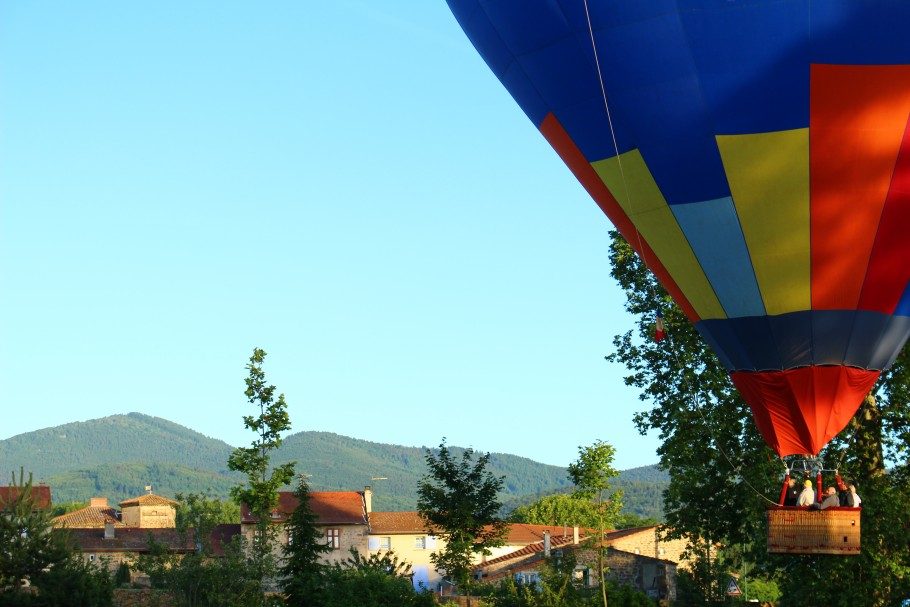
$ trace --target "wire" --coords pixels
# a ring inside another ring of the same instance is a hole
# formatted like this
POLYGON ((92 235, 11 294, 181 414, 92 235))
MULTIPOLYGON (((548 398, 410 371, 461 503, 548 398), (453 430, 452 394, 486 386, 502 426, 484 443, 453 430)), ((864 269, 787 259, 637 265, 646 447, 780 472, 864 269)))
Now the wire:
MULTIPOLYGON (((608 99, 591 19, 588 0, 583 0, 587 25, 599 83, 607 119, 616 156, 618 168, 628 204, 632 204, 632 195, 625 175, 619 150, 618 143, 608 99)), ((770 499, 756 489, 741 473, 741 466, 736 466, 721 447, 700 407, 697 406, 697 395, 702 393, 701 389, 696 385, 695 409, 701 418, 710 435, 715 448, 720 452, 733 471, 755 494, 772 504, 777 505, 776 501, 770 499)), ((633 222, 633 226, 638 243, 638 250, 646 269, 648 266, 645 251, 642 241, 640 232, 633 222)), ((667 339, 671 345, 670 352, 676 361, 678 370, 683 368, 676 349, 672 346, 673 338, 667 339)), ((657 291, 651 283, 652 297, 657 301, 657 291)), ((688 383, 687 376, 683 373, 682 378, 684 382, 688 383)), ((703 402, 707 403, 707 399, 702 396, 703 402)))

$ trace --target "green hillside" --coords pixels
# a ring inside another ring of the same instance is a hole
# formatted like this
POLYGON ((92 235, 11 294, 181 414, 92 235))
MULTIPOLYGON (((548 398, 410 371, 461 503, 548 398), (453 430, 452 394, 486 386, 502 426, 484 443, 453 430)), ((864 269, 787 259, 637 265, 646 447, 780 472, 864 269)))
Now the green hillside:
POLYGON ((36 480, 49 478, 78 469, 95 470, 104 465, 123 463, 165 463, 214 472, 227 472, 226 461, 233 448, 225 442, 207 437, 190 429, 166 420, 137 413, 130 413, 81 422, 77 422, 18 435, 0 442, 0 471, 18 470, 21 465, 33 473, 36 480))
POLYGON ((167 496, 173 496, 179 493, 199 492, 223 498, 229 495, 230 487, 242 480, 242 476, 233 473, 227 474, 190 468, 179 464, 157 463, 146 464, 133 462, 129 463, 105 464, 89 470, 81 469, 56 474, 43 479, 52 489, 52 496, 55 503, 74 501, 87 501, 90 496, 105 496, 114 503, 144 494, 145 485, 152 485, 155 492, 167 496))
MULTIPOLYGON (((298 461, 297 471, 308 474, 312 487, 317 490, 334 490, 359 488, 372 484, 375 493, 374 508, 378 510, 416 510, 416 487, 425 470, 423 447, 408 447, 371 442, 324 432, 302 432, 287 437, 275 462, 298 461), (372 480, 372 477, 384 477, 388 480, 372 480)), ((491 456, 491 469, 494 474, 505 476, 503 501, 513 497, 554 492, 569 485, 564 468, 539 463, 519 456, 498 453, 491 456)), ((464 449, 454 446, 451 452, 459 458, 464 449)))
MULTIPOLYGON (((0 441, 0 471, 10 472, 23 467, 51 486, 54 502, 83 501, 98 494, 117 502, 140 494, 149 483, 158 494, 172 496, 179 492, 203 492, 216 497, 228 497, 230 487, 243 479, 225 468, 232 446, 169 421, 137 413, 131 413, 44 429, 0 441)), ((425 472, 424 447, 408 447, 370 442, 330 433, 309 431, 288 436, 273 462, 297 461, 297 472, 307 474, 314 490, 358 490, 369 484, 374 488, 374 510, 416 509, 416 485, 425 472)), ((506 511, 544 494, 570 490, 565 468, 542 464, 523 457, 498 453, 491 456, 492 472, 506 477, 502 499, 506 511)), ((667 484, 666 474, 651 466, 624 471, 616 483, 626 491, 626 512, 659 518, 662 490, 667 484)), ((457 458, 464 450, 451 447, 457 458)))

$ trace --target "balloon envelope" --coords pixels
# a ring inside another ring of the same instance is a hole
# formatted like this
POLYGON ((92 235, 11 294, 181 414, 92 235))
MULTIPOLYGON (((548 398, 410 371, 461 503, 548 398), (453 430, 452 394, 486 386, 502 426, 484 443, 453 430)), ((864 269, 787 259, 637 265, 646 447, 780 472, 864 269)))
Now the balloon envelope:
POLYGON ((484 60, 602 209, 665 286, 721 360, 750 407, 764 440, 781 455, 815 454, 846 425, 882 371, 891 365, 910 334, 910 39, 910 2, 899 0, 587 0, 565 0, 447 0, 451 10, 484 60))

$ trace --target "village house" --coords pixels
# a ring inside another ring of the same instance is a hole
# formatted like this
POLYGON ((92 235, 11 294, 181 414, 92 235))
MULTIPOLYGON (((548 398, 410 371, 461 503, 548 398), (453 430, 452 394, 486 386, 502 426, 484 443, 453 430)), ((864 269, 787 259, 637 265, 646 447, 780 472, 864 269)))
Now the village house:
POLYGON ((399 512, 372 512, 369 516, 369 526, 368 549, 371 554, 392 550, 400 559, 412 565, 412 581, 416 589, 424 588, 438 591, 442 578, 429 558, 432 553, 443 549, 445 543, 427 531, 425 523, 416 511, 401 511, 399 512))
POLYGON ((53 528, 86 529, 103 529, 106 525, 110 524, 116 527, 125 527, 120 517, 120 512, 110 506, 106 497, 91 497, 88 506, 56 517, 52 519, 53 528))
MULTIPOLYGON (((371 512, 369 516, 369 528, 368 549, 370 553, 379 553, 391 550, 402 560, 412 564, 412 578, 415 588, 424 588, 436 591, 441 590, 442 579, 431 560, 431 554, 445 549, 445 540, 427 531, 426 524, 417 511, 398 511, 394 512, 371 512)), ((566 543, 578 534, 578 528, 514 523, 508 525, 503 546, 491 549, 491 555, 474 554, 474 563, 480 564, 503 555, 514 553, 529 545, 543 541, 545 534, 550 533, 555 543, 566 543)))
POLYGON ((85 561, 98 565, 106 565, 111 571, 115 571, 121 563, 132 564, 136 556, 149 552, 151 540, 162 546, 170 552, 178 554, 194 553, 195 547, 191 534, 185 536, 173 528, 143 528, 122 526, 117 527, 113 524, 109 524, 102 528, 72 528, 67 530, 75 545, 85 561))
POLYGON ((174 553, 188 553, 195 549, 191 538, 186 538, 175 529, 177 501, 152 493, 149 486, 146 494, 120 502, 120 511, 110 506, 107 497, 92 497, 86 507, 55 517, 52 521, 54 529, 66 529, 73 541, 74 546, 87 562, 106 565, 113 571, 122 563, 131 564, 136 556, 148 551, 150 539, 174 553))
POLYGON ((661 528, 655 525, 612 531, 605 536, 605 541, 613 548, 636 554, 670 561, 683 568, 688 568, 691 564, 691 560, 685 554, 688 541, 686 538, 674 539, 666 539, 662 537, 661 528))
MULTIPOLYGON (((633 587, 658 601, 673 601, 676 596, 676 573, 678 562, 668 557, 681 559, 686 544, 685 540, 662 541, 657 527, 644 527, 632 529, 613 531, 605 535, 602 545, 606 550, 604 558, 608 572, 607 577, 621 584, 633 587)), ((584 536, 576 533, 570 538, 563 536, 551 536, 547 530, 543 540, 526 546, 511 553, 486 560, 475 569, 475 579, 482 582, 495 582, 507 576, 513 577, 520 583, 533 583, 539 578, 542 565, 550 558, 574 558, 576 562, 575 575, 576 583, 588 587, 598 586, 599 582, 596 572, 597 549, 584 541, 584 536)))
MULTIPOLYGON (((347 559, 352 548, 364 556, 368 555, 369 517, 372 505, 372 489, 368 486, 362 491, 315 491, 310 493, 309 505, 317 519, 316 526, 332 550, 321 557, 324 562, 332 563, 347 559)), ((279 547, 287 546, 288 537, 285 525, 290 515, 298 507, 299 502, 292 492, 279 492, 279 502, 270 515, 270 519, 273 524, 280 525, 278 536, 279 547)), ((252 515, 246 504, 241 504, 241 533, 248 542, 252 540, 258 519, 252 515)))
MULTIPOLYGON (((47 510, 51 508, 52 504, 50 487, 43 484, 39 484, 31 486, 31 493, 35 509, 42 510, 47 510)), ((0 509, 6 504, 14 502, 19 497, 19 487, 15 486, 0 486, 0 509)))

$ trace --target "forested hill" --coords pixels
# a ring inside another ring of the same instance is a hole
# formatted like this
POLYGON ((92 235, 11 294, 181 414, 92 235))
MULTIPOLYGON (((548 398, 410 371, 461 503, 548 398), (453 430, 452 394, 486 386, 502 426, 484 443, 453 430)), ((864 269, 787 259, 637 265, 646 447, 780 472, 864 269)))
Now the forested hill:
POLYGON ((234 448, 223 441, 210 438, 178 424, 159 418, 136 413, 130 413, 48 428, 15 436, 0 442, 0 469, 8 475, 10 470, 18 470, 21 465, 33 473, 36 481, 78 469, 92 470, 103 466, 124 463, 138 463, 149 464, 166 462, 191 468, 216 472, 227 472, 226 460, 234 448))
MULTIPOLYGON (((58 503, 101 495, 117 501, 141 494, 145 485, 152 484, 156 493, 172 496, 178 492, 204 492, 217 497, 227 497, 230 487, 243 479, 235 473, 227 472, 226 465, 232 446, 169 421, 137 413, 131 413, 43 429, 0 441, 0 469, 6 476, 22 467, 51 486, 54 501, 58 503)), ((296 471, 307 474, 314 490, 357 490, 372 484, 375 493, 374 510, 415 509, 417 484, 425 472, 424 449, 370 442, 330 433, 308 431, 288 436, 273 462, 297 461, 296 471)), ((564 468, 539 463, 516 455, 492 454, 491 467, 494 474, 505 476, 503 502, 510 507, 544 494, 570 489, 564 468)), ((660 501, 660 492, 666 484, 666 475, 652 466, 625 471, 617 481, 626 492, 626 511, 654 517, 660 501)), ((452 446, 453 454, 460 456, 463 449, 452 446)))
MULTIPOLYGON (((309 479, 313 488, 318 490, 362 488, 366 485, 372 485, 375 494, 373 507, 378 510, 394 510, 415 509, 417 484, 425 472, 424 447, 409 447, 371 442, 342 436, 331 433, 310 431, 291 435, 285 441, 275 462, 298 461, 298 471, 311 475, 309 479), (371 480, 379 476, 382 480, 371 480)), ((565 468, 543 464, 519 456, 495 453, 491 457, 491 471, 498 476, 505 476, 503 499, 555 492, 569 485, 565 468)), ((465 449, 452 447, 453 456, 460 458, 465 449)))

